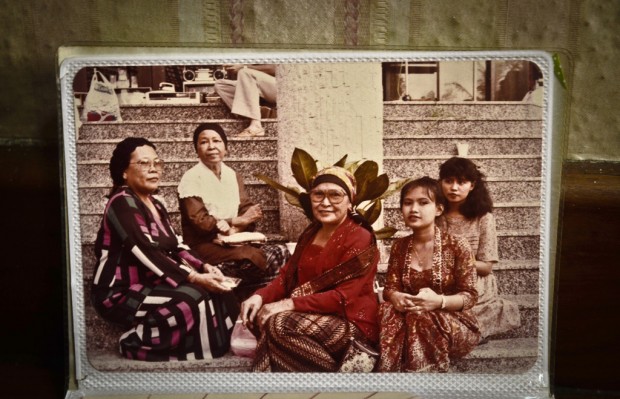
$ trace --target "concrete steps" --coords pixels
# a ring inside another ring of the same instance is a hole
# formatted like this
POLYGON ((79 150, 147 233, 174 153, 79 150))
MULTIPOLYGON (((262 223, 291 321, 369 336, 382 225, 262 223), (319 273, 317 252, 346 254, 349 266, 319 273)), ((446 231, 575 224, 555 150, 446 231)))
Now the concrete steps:
MULTIPOLYGON (((513 155, 509 156, 501 155, 480 156, 471 154, 468 158, 474 162, 486 176, 491 176, 494 178, 507 178, 515 176, 532 177, 540 177, 541 169, 541 155, 513 155)), ((384 155, 384 169, 392 179, 426 176, 437 176, 441 164, 446 160, 457 154, 455 153, 451 155, 440 155, 400 156, 384 155)))
POLYGON ((121 106, 121 116, 124 121, 134 121, 153 120, 177 122, 178 121, 188 121, 192 122, 216 119, 242 119, 236 115, 230 113, 223 102, 218 98, 210 98, 207 103, 193 104, 189 105, 185 104, 125 105, 121 106))
POLYGON ((515 295, 538 295, 539 291, 539 263, 537 259, 531 260, 502 260, 494 267, 494 271, 497 281, 499 294, 504 296, 515 295))
MULTIPOLYGON (((253 176, 256 173, 262 173, 272 176, 277 176, 277 158, 243 158, 231 156, 226 159, 226 164, 242 175, 244 178, 256 180, 253 176)), ((109 161, 97 160, 91 160, 78 162, 78 187, 85 187, 99 186, 107 184, 111 187, 111 180, 109 174, 109 161)), ((165 154, 158 154, 165 159, 166 163, 162 178, 166 182, 178 182, 186 171, 198 162, 197 158, 193 159, 183 158, 184 159, 165 158, 165 154)))
POLYGON ((539 155, 541 152, 541 138, 537 137, 525 138, 517 136, 481 137, 471 137, 459 135, 451 135, 446 137, 428 136, 394 137, 389 137, 384 139, 384 154, 391 156, 407 156, 411 154, 412 148, 408 144, 415 140, 419 145, 424 146, 425 153, 445 156, 446 155, 452 156, 456 155, 456 142, 466 142, 469 146, 469 153, 479 155, 485 156, 497 154, 514 155, 532 154, 539 155))
MULTIPOLYGON (((239 157, 248 158, 257 158, 262 157, 272 159, 277 158, 277 139, 272 137, 266 138, 239 138, 231 137, 228 143, 228 150, 230 154, 234 154, 239 157)), ((174 159, 178 159, 197 160, 196 154, 191 137, 185 138, 158 138, 149 140, 156 146, 159 155, 163 160, 174 159)), ((77 158, 78 162, 87 161, 100 161, 109 162, 110 155, 119 141, 119 139, 94 139, 92 140, 79 140, 80 151, 77 158)))
POLYGON ((115 372, 250 372, 252 360, 248 358, 235 356, 230 352, 222 357, 210 360, 179 361, 173 362, 149 362, 124 359, 119 355, 110 351, 94 351, 88 358, 90 364, 96 369, 100 371, 115 372))
MULTIPOLYGON (((207 121, 195 119, 190 121, 161 121, 156 119, 155 120, 125 121, 118 123, 85 123, 80 127, 78 140, 100 140, 117 139, 119 141, 126 137, 133 136, 142 136, 147 137, 151 140, 167 138, 174 138, 178 139, 185 138, 192 139, 194 129, 201 123, 207 121)), ((227 133, 228 138, 231 139, 245 128, 248 123, 244 121, 227 118, 228 119, 221 119, 207 120, 211 122, 219 123, 227 133)), ((277 120, 273 119, 262 120, 265 131, 265 137, 277 137, 277 120)))
POLYGON ((413 121, 411 118, 391 118, 389 119, 384 119, 384 137, 388 138, 393 137, 426 136, 469 136, 473 138, 482 137, 504 136, 517 137, 521 136, 530 137, 535 129, 541 130, 541 120, 486 120, 466 119, 456 120, 434 119, 425 119, 413 121))
POLYGON ((538 303, 539 300, 538 295, 530 294, 522 294, 520 295, 502 295, 502 297, 518 304, 520 310, 521 320, 521 325, 517 328, 504 333, 498 334, 491 337, 491 340, 509 339, 516 338, 536 338, 538 335, 539 318, 538 303))
POLYGON ((457 372, 482 373, 500 373, 512 374, 525 372, 531 368, 536 361, 538 346, 537 338, 510 338, 512 339, 492 340, 485 344, 480 345, 472 352, 462 359, 454 361, 450 368, 450 371, 457 372))
POLYGON ((384 119, 389 120, 396 118, 427 119, 460 120, 466 119, 485 120, 540 120, 542 117, 542 107, 536 105, 518 102, 419 102, 387 101, 384 104, 384 119))
POLYGON ((519 260, 538 259, 540 248, 540 239, 538 230, 498 230, 498 249, 500 261, 505 260, 519 260))
MULTIPOLYGON (((537 338, 516 338, 491 341, 478 347, 463 359, 455 360, 450 368, 450 372, 481 373, 502 373, 511 374, 525 372, 533 366, 536 360, 537 348, 537 338)), ((154 371, 175 372, 250 372, 252 359, 235 356, 230 353, 220 358, 207 361, 168 362, 147 362, 123 359, 120 355, 110 351, 92 351, 89 357, 89 361, 93 367, 101 371, 134 372, 150 372, 154 371)))
MULTIPOLYGON (((450 368, 450 372, 473 373, 500 373, 511 374, 525 372, 533 366, 536 360, 538 342, 536 338, 509 338, 490 341, 475 348, 472 352, 462 359, 454 360, 450 368)), ((88 359, 93 367, 101 371, 132 372, 151 372, 155 371, 174 372, 250 372, 252 360, 250 358, 234 356, 231 352, 220 358, 209 360, 177 362, 147 362, 123 359, 117 351, 103 350, 91 350, 88 359)))

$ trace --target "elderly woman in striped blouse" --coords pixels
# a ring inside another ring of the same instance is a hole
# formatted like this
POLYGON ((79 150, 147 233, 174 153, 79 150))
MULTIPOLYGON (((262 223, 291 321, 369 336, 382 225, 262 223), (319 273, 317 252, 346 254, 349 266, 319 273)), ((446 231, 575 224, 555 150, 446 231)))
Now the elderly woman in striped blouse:
POLYGON ((207 264, 180 242, 171 225, 166 208, 152 195, 158 187, 164 163, 157 155, 154 145, 146 139, 131 137, 117 144, 110 161, 110 172, 114 184, 95 243, 97 262, 92 289, 91 299, 97 312, 106 320, 126 328, 119 341, 121 354, 126 358, 150 361, 207 359, 221 356, 228 352, 233 324, 239 313, 238 304, 219 269, 207 264))

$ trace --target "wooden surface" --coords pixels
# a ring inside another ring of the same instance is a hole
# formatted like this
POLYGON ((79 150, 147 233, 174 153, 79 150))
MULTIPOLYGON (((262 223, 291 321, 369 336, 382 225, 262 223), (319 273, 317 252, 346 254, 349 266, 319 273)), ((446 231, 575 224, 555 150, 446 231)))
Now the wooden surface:
POLYGON ((560 229, 561 233, 556 293, 555 354, 554 384, 557 397, 620 396, 620 348, 618 327, 620 300, 620 262, 618 257, 620 246, 620 163, 572 162, 565 164, 563 179, 563 205, 560 229))

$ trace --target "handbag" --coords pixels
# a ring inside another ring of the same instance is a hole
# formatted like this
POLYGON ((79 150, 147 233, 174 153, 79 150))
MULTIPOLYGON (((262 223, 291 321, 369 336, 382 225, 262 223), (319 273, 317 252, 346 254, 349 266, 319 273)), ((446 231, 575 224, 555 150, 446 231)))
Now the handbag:
POLYGON ((346 373, 365 373, 372 372, 379 357, 379 353, 367 345, 356 339, 351 337, 349 345, 343 357, 338 371, 346 373))
POLYGON ((82 116, 82 120, 86 122, 112 122, 110 121, 122 122, 121 114, 118 99, 113 86, 100 71, 95 69, 91 81, 90 87, 85 100, 82 116))
POLYGON ((341 293, 337 291, 340 295, 343 309, 343 314, 346 324, 346 332, 345 336, 350 336, 349 344, 341 361, 338 371, 346 373, 367 373, 373 371, 379 357, 379 353, 367 344, 356 338, 351 334, 350 322, 346 317, 344 299, 341 293))
POLYGON ((230 345, 232 353, 237 356, 254 358, 257 345, 257 339, 243 324, 241 320, 237 320, 232 332, 230 345))

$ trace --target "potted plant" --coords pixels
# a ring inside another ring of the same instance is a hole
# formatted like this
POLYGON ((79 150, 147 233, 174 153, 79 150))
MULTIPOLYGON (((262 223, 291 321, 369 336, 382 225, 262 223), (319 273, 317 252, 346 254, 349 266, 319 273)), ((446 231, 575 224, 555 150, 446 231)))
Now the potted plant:
MULTIPOLYGON (((386 173, 378 175, 378 164, 370 160, 363 160, 347 163, 347 154, 333 165, 345 168, 353 174, 357 182, 357 191, 353 204, 353 211, 358 213, 367 220, 369 224, 373 224, 379 217, 383 209, 382 200, 399 191, 409 179, 402 179, 391 183, 386 173)), ((262 174, 255 174, 254 176, 274 188, 284 192, 287 200, 291 205, 301 208, 309 219, 312 219, 311 205, 308 193, 312 182, 319 169, 317 165, 318 161, 307 152, 295 147, 291 160, 291 168, 293 176, 301 188, 292 186, 285 186, 262 174)), ((386 226, 374 232, 378 240, 391 237, 397 230, 393 227, 386 226)))

